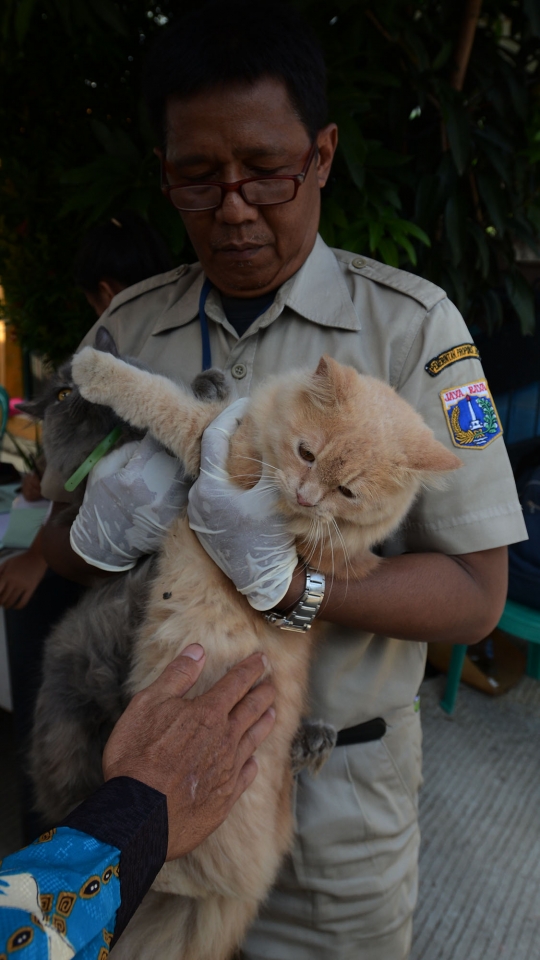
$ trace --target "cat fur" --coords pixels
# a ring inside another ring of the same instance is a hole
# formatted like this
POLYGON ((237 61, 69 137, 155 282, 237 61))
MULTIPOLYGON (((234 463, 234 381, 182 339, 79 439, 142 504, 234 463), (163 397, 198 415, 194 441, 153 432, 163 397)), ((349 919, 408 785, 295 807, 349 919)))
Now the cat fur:
MULTIPOLYGON (((128 688, 132 695, 152 682, 186 645, 199 641, 207 651, 205 670, 187 697, 203 693, 237 661, 257 650, 265 652, 276 691, 276 725, 257 751, 259 774, 235 805, 224 824, 188 856, 165 864, 150 892, 114 948, 115 960, 228 960, 240 942, 272 884, 293 837, 290 748, 301 717, 308 708, 306 690, 311 651, 319 624, 308 634, 281 631, 265 622, 207 555, 183 516, 171 527, 160 556, 144 622, 135 644, 128 688)), ((323 356, 315 373, 300 371, 271 379, 256 390, 244 419, 231 440, 227 469, 242 487, 255 485, 263 462, 270 467, 279 496, 278 507, 289 520, 300 554, 328 575, 366 576, 380 561, 369 548, 393 532, 423 485, 462 465, 460 460, 440 444, 418 414, 385 384, 323 356), (315 468, 299 455, 302 443, 315 452, 315 468), (313 507, 300 506, 298 493, 311 497, 313 507), (332 518, 339 527, 331 543, 332 518), (350 498, 339 490, 341 486, 355 494, 350 498)), ((221 402, 203 406, 166 378, 137 370, 87 348, 74 359, 73 373, 83 396, 94 402, 106 403, 137 429, 147 429, 182 461, 193 478, 199 470, 201 432, 225 405, 221 402)))
MULTIPOLYGON (((142 622, 156 560, 145 556, 132 570, 103 582, 86 592, 77 605, 68 611, 53 629, 46 640, 42 682, 36 704, 28 761, 34 789, 36 808, 48 825, 57 822, 102 783, 101 754, 113 726, 128 702, 122 688, 128 674, 133 638, 142 622)), ((82 397, 71 376, 71 360, 54 373, 40 398, 20 405, 24 412, 43 421, 43 444, 47 462, 63 480, 67 480, 102 439, 117 425, 123 430, 116 446, 141 438, 145 433, 120 419, 110 407, 90 403, 82 397), (63 401, 58 398, 65 390, 70 392, 63 401)), ((228 392, 223 375, 218 371, 211 370, 195 378, 192 384, 193 395, 202 401, 226 396, 228 392)), ((96 334, 96 346, 114 357, 119 356, 112 336, 101 326, 96 334)), ((60 514, 61 522, 70 522, 82 502, 86 480, 76 489, 74 501, 60 514)), ((126 363, 144 369, 143 365, 132 358, 123 358, 126 363)))

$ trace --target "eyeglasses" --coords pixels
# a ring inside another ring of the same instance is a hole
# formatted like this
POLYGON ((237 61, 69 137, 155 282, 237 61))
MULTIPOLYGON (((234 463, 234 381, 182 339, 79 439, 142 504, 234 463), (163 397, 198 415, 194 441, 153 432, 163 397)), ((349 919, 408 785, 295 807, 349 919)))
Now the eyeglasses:
POLYGON ((163 192, 168 195, 171 202, 178 210, 191 212, 215 209, 221 206, 227 193, 238 192, 247 204, 256 206, 284 204, 294 200, 300 187, 305 180, 307 173, 316 151, 316 142, 314 141, 305 160, 302 171, 294 175, 270 175, 245 179, 234 182, 221 182, 213 181, 182 186, 168 183, 166 179, 168 164, 162 158, 161 165, 161 184, 163 192))

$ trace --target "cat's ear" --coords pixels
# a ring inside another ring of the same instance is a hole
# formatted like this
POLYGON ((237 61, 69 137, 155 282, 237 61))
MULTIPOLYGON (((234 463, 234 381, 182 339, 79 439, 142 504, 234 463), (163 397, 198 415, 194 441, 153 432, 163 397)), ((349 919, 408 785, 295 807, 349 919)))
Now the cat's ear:
POLYGON ((336 402, 341 402, 347 398, 348 392, 346 383, 347 377, 345 368, 332 358, 327 355, 323 355, 319 361, 318 365, 312 377, 315 393, 318 399, 325 403, 336 402))
POLYGON ((49 401, 45 395, 34 400, 28 401, 22 401, 16 404, 16 410, 21 413, 25 414, 33 419, 38 420, 43 419, 49 401))
POLYGON ((462 460, 434 437, 427 429, 418 440, 414 450, 407 457, 407 467, 415 472, 430 473, 442 473, 451 471, 461 468, 463 464, 462 460))
POLYGON ((119 352, 112 334, 101 324, 96 333, 95 340, 95 348, 100 351, 111 354, 115 357, 119 358, 119 352))

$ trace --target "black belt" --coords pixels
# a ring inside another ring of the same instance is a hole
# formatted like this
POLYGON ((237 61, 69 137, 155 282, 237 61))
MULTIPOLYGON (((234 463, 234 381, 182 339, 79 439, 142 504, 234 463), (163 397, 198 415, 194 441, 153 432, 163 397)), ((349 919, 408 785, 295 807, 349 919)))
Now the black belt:
POLYGON ((375 741, 380 739, 386 734, 387 724, 383 718, 379 717, 352 727, 341 730, 337 735, 336 746, 344 746, 375 741))

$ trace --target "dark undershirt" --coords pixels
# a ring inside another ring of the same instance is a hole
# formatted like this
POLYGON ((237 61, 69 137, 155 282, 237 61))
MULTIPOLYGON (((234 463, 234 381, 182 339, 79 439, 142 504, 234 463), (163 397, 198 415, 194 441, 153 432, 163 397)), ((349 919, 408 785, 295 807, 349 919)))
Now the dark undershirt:
POLYGON ((224 311, 228 321, 233 326, 239 337, 243 335, 255 320, 268 309, 274 300, 275 296, 275 290, 265 295, 253 298, 232 298, 221 294, 221 298, 224 311))

